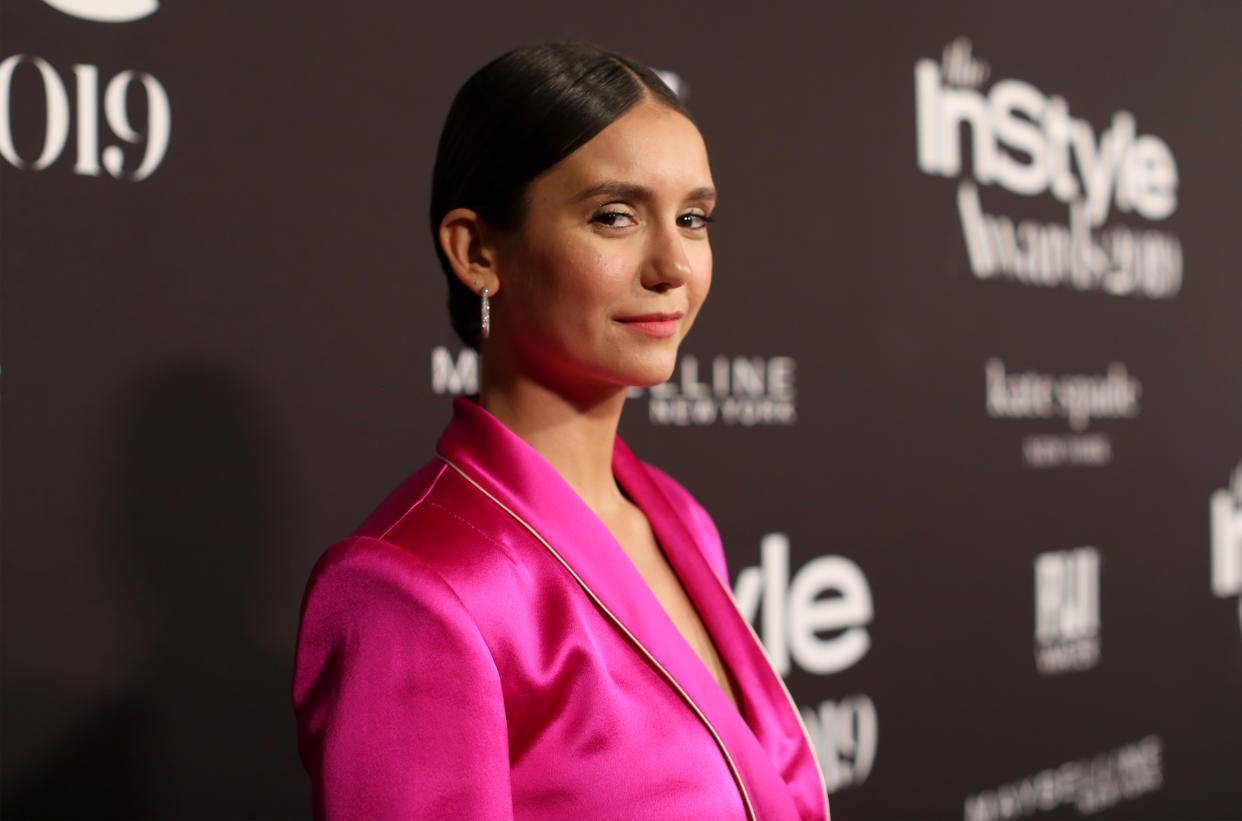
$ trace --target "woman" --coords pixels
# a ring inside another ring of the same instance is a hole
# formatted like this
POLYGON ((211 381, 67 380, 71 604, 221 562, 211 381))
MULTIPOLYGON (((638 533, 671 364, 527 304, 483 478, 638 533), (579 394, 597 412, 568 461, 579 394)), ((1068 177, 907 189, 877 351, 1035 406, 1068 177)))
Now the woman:
POLYGON ((615 433, 628 387, 664 382, 711 283, 711 251, 706 233, 716 196, 703 141, 680 101, 648 67, 584 44, 554 44, 511 51, 477 72, 461 89, 450 110, 437 154, 432 193, 431 228, 448 282, 454 328, 483 355, 478 400, 459 398, 433 460, 391 494, 352 537, 329 549, 312 573, 303 606, 294 688, 301 754, 313 781, 316 814, 333 818, 532 819, 822 819, 828 815, 823 784, 796 710, 731 599, 719 537, 705 511, 672 478, 637 460, 615 433))

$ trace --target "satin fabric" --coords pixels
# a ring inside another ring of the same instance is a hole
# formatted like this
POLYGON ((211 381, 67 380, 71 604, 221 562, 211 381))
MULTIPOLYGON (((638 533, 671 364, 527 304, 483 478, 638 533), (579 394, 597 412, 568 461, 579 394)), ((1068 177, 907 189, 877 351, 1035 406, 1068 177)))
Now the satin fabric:
POLYGON ((740 705, 735 707, 676 628, 608 529, 537 452, 474 402, 458 397, 435 459, 397 488, 352 536, 329 549, 313 569, 303 603, 293 692, 301 758, 312 780, 315 814, 320 818, 537 819, 827 819, 824 785, 796 710, 731 598, 719 536, 706 512, 670 477, 638 460, 618 437, 612 471, 625 491, 643 511, 738 686, 740 705))

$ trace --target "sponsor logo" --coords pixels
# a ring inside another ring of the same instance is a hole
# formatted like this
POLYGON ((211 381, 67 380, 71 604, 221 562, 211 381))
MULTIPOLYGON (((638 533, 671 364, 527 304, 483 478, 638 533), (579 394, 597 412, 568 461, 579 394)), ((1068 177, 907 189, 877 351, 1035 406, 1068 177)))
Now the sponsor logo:
POLYGON ((1035 558, 1035 662, 1042 676, 1086 670, 1096 666, 1100 659, 1099 554, 1094 547, 1081 547, 1072 550, 1042 553, 1035 558))
POLYGON ((652 425, 701 426, 718 424, 752 426, 793 425, 797 420, 796 397, 796 360, 789 356, 716 356, 709 361, 693 355, 681 356, 672 380, 650 388, 631 388, 629 395, 632 399, 647 398, 647 418, 652 425))
POLYGON ((683 101, 689 99, 689 88, 682 77, 676 72, 665 70, 656 70, 655 73, 675 95, 683 101))
MULTIPOLYGON (((649 420, 652 424, 681 426, 722 424, 748 426, 771 425, 792 425, 796 420, 796 363, 792 357, 716 357, 703 369, 697 356, 682 356, 672 380, 650 388, 630 388, 629 399, 647 398, 649 420)), ((440 394, 478 393, 478 353, 470 348, 462 348, 455 355, 447 346, 435 346, 431 353, 431 384, 433 392, 440 394)))
POLYGON ((749 622, 760 614, 759 633, 775 670, 783 676, 789 672, 791 657, 802 669, 815 674, 835 673, 854 666, 870 649, 870 638, 866 627, 873 618, 872 598, 866 578, 856 563, 842 556, 828 555, 814 558, 789 578, 789 538, 781 532, 764 535, 760 547, 760 566, 742 569, 734 587, 738 608, 749 622))
MULTIPOLYGON (((753 624, 759 616, 758 633, 775 670, 783 677, 789 673, 792 661, 807 672, 823 675, 843 671, 860 661, 872 645, 867 628, 873 617, 873 604, 868 581, 859 566, 845 556, 817 556, 790 577, 789 540, 785 533, 769 533, 760 542, 760 565, 742 569, 735 584, 735 596, 741 615, 753 624)), ((875 705, 867 695, 855 694, 800 709, 830 793, 863 784, 874 766, 878 740, 878 720, 875 705)))
POLYGON ((1111 210, 1151 222, 1167 219, 1178 209, 1178 171, 1171 148, 1158 136, 1138 133, 1134 114, 1119 109, 1098 137, 1089 121, 1070 116, 1068 102, 1058 95, 1049 96, 1021 79, 1002 79, 983 89, 992 68, 972 55, 970 40, 962 37, 945 48, 941 61, 920 58, 915 65, 917 164, 928 175, 958 179, 957 205, 972 274, 979 279, 1001 279, 1036 287, 1063 287, 1122 296, 1169 299, 1179 292, 1183 276, 1182 246, 1172 233, 1106 222, 1111 210), (1044 223, 1028 217, 984 213, 980 187, 995 187, 1025 198, 1047 194, 1068 207, 1067 223, 1044 223), (963 162, 963 124, 969 131, 969 167, 963 162))
POLYGON ((446 346, 436 346, 431 353, 431 384, 433 392, 437 394, 476 394, 479 389, 479 361, 477 351, 468 347, 463 347, 455 357, 446 346))
POLYGON ((168 96, 160 82, 151 74, 129 70, 118 73, 105 84, 102 96, 104 119, 110 135, 126 143, 143 146, 142 156, 134 167, 121 145, 100 146, 99 110, 101 85, 98 66, 82 64, 73 65, 74 93, 72 104, 66 85, 55 68, 43 58, 26 55, 13 55, 0 62, 0 155, 11 165, 20 169, 38 171, 50 167, 61 155, 69 141, 71 115, 76 128, 74 173, 87 176, 99 176, 104 169, 114 178, 138 181, 149 177, 164 159, 170 139, 171 115, 168 96), (45 115, 42 145, 32 159, 28 149, 24 158, 15 143, 12 126, 12 99, 20 66, 30 66, 22 73, 29 82, 42 84, 45 115), (146 122, 140 130, 131 122, 129 107, 131 85, 136 85, 144 91, 146 122))
POLYGON ((817 709, 802 707, 800 711, 823 774, 827 791, 831 794, 845 788, 859 786, 865 782, 874 764, 878 739, 878 726, 875 706, 867 695, 855 694, 835 701, 829 700, 822 702, 817 709))
MULTIPOLYGON (((1213 593, 1221 598, 1242 595, 1242 463, 1238 464, 1232 477, 1230 488, 1215 491, 1210 498, 1211 522, 1211 584, 1213 593)), ((1239 620, 1242 625, 1242 598, 1239 602, 1239 620)))
POLYGON ((66 14, 89 21, 114 23, 129 22, 148 16, 155 12, 159 6, 158 0, 42 0, 45 4, 66 14))
POLYGON ((1058 375, 1009 371, 1001 358, 989 358, 984 365, 986 411, 989 417, 996 419, 1043 419, 1060 418, 1067 421, 1073 434, 1029 435, 1022 442, 1023 461, 1028 467, 1041 468, 1065 465, 1102 466, 1111 463, 1113 453, 1110 438, 1104 433, 1085 433, 1091 422, 1100 419, 1132 419, 1139 415, 1142 384, 1130 375, 1124 363, 1112 362, 1103 374, 1076 374, 1058 375))
MULTIPOLYGON (((696 356, 688 355, 681 358, 672 380, 650 388, 630 388, 628 398, 647 400, 648 419, 652 424, 680 426, 721 424, 746 426, 791 425, 796 421, 796 363, 792 357, 715 357, 705 369, 696 356)), ((479 356, 473 349, 464 346, 455 355, 447 346, 435 346, 431 352, 431 388, 437 394, 470 394, 479 392, 479 356)))
POLYGON ((1163 742, 1160 736, 1150 735, 1140 740, 1089 758, 1067 762, 1005 785, 967 796, 964 801, 964 818, 968 821, 996 821, 1021 818, 1071 805, 1080 814, 1098 813, 1122 802, 1135 799, 1160 789, 1163 784, 1163 742))

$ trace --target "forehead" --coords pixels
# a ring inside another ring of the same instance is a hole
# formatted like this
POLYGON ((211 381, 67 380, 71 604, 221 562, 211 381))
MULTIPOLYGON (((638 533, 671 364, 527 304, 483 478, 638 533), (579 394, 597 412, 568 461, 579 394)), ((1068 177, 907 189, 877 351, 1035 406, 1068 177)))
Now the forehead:
POLYGON ((665 105, 644 101, 636 105, 547 172, 536 184, 547 193, 571 193, 607 180, 635 183, 672 196, 679 196, 689 191, 713 186, 704 142, 697 128, 687 117, 665 105))

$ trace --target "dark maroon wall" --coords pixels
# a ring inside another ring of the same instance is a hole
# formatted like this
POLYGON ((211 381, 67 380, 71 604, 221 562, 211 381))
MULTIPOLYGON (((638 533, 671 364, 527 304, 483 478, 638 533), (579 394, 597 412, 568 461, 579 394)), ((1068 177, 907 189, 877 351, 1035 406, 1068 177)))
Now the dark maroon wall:
POLYGON ((632 397, 622 426, 635 451, 679 477, 717 517, 738 594, 808 718, 839 818, 1237 817, 1242 738, 1242 477, 1242 285, 1239 267, 1242 8, 1235 3, 812 4, 498 4, 170 2, 132 23, 80 20, 38 0, 6 0, 0 10, 2 125, 3 425, 3 812, 6 817, 306 817, 310 793, 296 756, 288 686, 301 587, 316 555, 355 526, 388 489, 425 460, 469 369, 443 315, 443 285, 425 228, 429 171, 440 124, 456 86, 485 60, 518 43, 561 38, 596 40, 676 74, 706 137, 719 190, 714 291, 670 384, 632 397), (167 101, 167 146, 154 147, 167 101))

